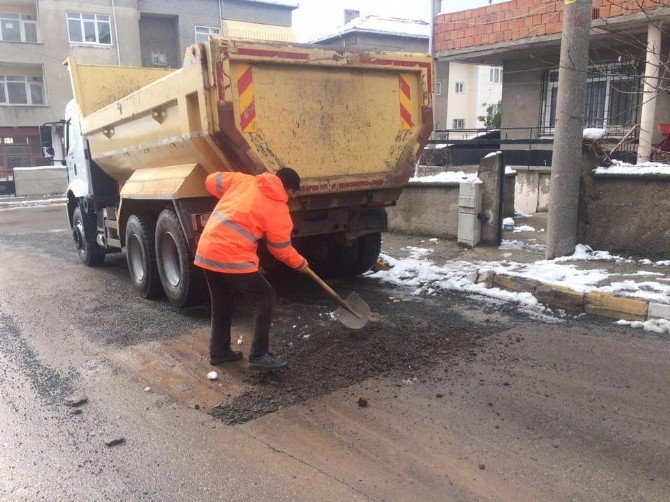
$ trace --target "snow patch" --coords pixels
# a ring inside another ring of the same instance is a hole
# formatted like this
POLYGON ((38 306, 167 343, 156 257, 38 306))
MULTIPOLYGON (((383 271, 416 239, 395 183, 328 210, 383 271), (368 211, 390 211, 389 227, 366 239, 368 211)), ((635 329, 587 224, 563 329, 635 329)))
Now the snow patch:
POLYGON ((596 174, 636 175, 649 174, 657 174, 670 175, 670 165, 654 162, 648 162, 637 164, 631 164, 623 162, 614 159, 611 166, 607 167, 602 166, 595 169, 596 174))
POLYGON ((535 228, 530 226, 525 225, 521 225, 519 226, 515 226, 513 230, 514 233, 523 232, 535 232, 536 230, 535 228))
POLYGON ((463 182, 478 183, 482 183, 476 173, 467 173, 463 171, 444 172, 429 176, 419 177, 414 177, 409 180, 410 183, 434 184, 449 183, 459 183, 463 182))
POLYGON ((630 326, 634 328, 641 328, 647 331, 656 333, 661 334, 670 334, 670 320, 662 319, 654 319, 646 321, 635 321, 619 320, 614 324, 621 325, 630 326))
POLYGON ((591 141, 597 141, 603 138, 605 134, 605 129, 597 128, 585 128, 583 131, 583 139, 591 141))

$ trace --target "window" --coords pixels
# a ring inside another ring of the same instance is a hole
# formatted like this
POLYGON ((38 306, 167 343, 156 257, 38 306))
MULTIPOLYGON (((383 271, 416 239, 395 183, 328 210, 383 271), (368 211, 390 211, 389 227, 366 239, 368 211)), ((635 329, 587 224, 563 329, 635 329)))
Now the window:
POLYGON ((196 43, 203 43, 212 35, 220 35, 220 29, 215 27, 197 26, 195 28, 195 39, 196 43))
POLYGON ((458 93, 464 93, 464 83, 462 82, 456 82, 455 85, 455 92, 458 93))
MULTIPOLYGON (((630 128, 637 123, 637 112, 640 102, 642 89, 641 84, 642 80, 640 71, 634 64, 630 63, 609 63, 589 66, 587 81, 587 99, 585 113, 585 126, 603 128, 630 128)), ((545 87, 541 112, 540 125, 546 133, 552 133, 555 126, 557 111, 558 81, 558 69, 552 69, 545 74, 545 87)))
POLYGON ((465 127, 465 120, 463 119, 453 119, 452 123, 453 129, 464 129, 465 127))
POLYGON ((0 41, 13 42, 26 42, 37 43, 37 25, 36 16, 32 15, 8 13, 0 13, 0 41))
POLYGON ((43 77, 3 75, 0 75, 0 105, 45 105, 44 92, 43 77))
POLYGON ((436 81, 435 90, 435 95, 440 96, 441 94, 442 82, 438 81, 436 81))
POLYGON ((167 56, 167 51, 161 50, 156 51, 151 51, 151 62, 152 66, 159 67, 168 67, 167 56))
POLYGON ((490 67, 489 83, 498 84, 502 83, 503 73, 503 68, 501 67, 490 67))
POLYGON ((75 13, 67 13, 67 20, 70 43, 88 44, 95 45, 112 45, 111 38, 111 28, 110 17, 106 15, 75 13))

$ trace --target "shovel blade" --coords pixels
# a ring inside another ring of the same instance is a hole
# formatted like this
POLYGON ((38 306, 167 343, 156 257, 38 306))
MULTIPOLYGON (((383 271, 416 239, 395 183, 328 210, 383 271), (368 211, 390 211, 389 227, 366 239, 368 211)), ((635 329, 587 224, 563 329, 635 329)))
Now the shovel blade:
POLYGON ((337 320, 349 329, 360 329, 364 327, 369 320, 371 311, 369 306, 357 293, 353 292, 343 301, 358 315, 356 315, 343 307, 339 307, 334 314, 337 320))

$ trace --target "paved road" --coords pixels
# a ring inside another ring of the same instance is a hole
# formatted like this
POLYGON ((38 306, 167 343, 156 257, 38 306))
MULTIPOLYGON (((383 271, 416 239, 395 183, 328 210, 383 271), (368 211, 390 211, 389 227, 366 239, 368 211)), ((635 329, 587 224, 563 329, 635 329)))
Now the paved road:
MULTIPOLYGON (((278 378, 258 379, 239 366, 224 371, 216 385, 206 381, 207 310, 202 308, 179 313, 162 302, 139 301, 131 290, 122 256, 111 256, 100 270, 81 266, 71 246, 62 206, 0 211, 0 473, 0 498, 11 500, 67 499, 238 500, 626 500, 667 500, 670 496, 670 403, 667 390, 670 373, 669 340, 588 318, 548 323, 519 314, 512 308, 446 294, 428 298, 413 297, 368 278, 336 284, 341 290, 356 287, 377 312, 370 330, 352 336, 329 321, 327 300, 306 286, 285 292, 277 310, 275 348, 291 360, 291 370, 278 378), (64 398, 81 392, 89 397, 80 414, 63 405, 64 398), (126 442, 107 448, 103 440, 120 435, 126 442), (357 406, 359 396, 368 399, 368 407, 357 406)), ((235 332, 245 348, 248 343, 248 317, 242 312, 235 332)))

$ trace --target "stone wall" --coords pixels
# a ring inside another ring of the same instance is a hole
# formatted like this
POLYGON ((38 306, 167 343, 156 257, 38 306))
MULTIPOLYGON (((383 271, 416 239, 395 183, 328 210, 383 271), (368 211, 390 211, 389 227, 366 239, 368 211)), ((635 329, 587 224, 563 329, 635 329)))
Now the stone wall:
POLYGON ((65 167, 50 167, 14 168, 14 177, 16 193, 17 196, 51 195, 52 194, 65 194, 67 187, 67 171, 65 167))
POLYGON ((594 175, 593 171, 597 165, 596 157, 589 151, 583 154, 583 164, 578 227, 578 241, 589 245, 595 249, 659 260, 670 259, 670 176, 654 175, 594 175))

